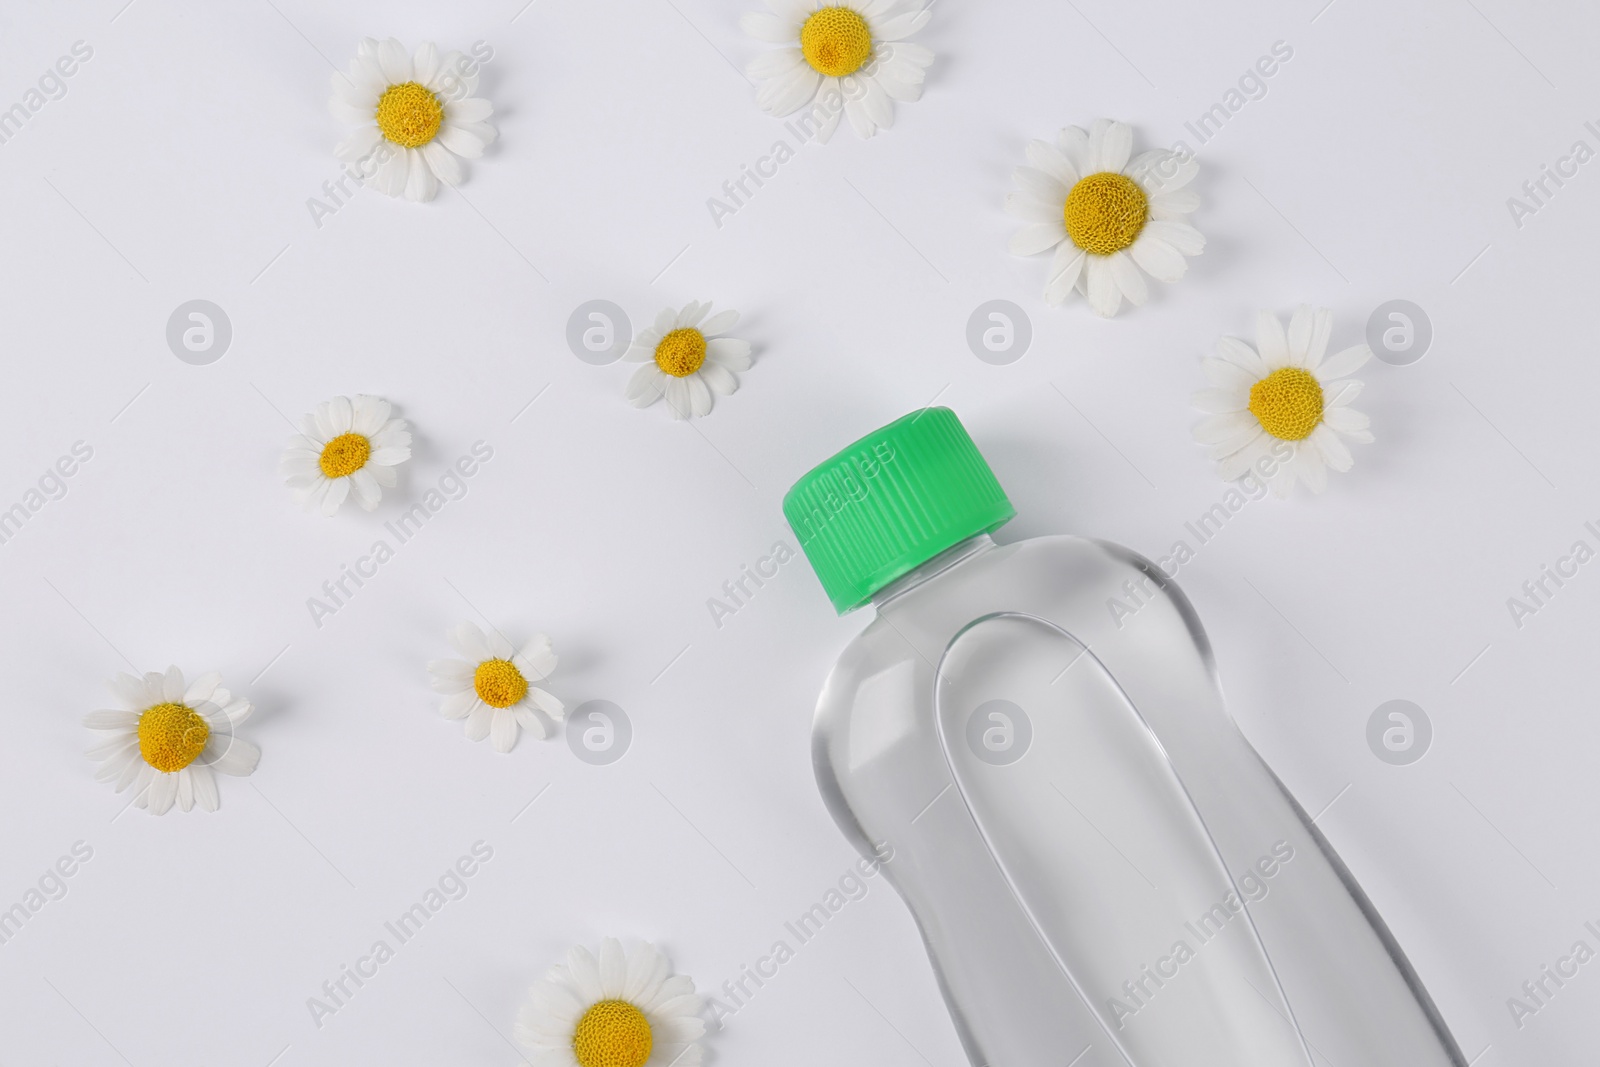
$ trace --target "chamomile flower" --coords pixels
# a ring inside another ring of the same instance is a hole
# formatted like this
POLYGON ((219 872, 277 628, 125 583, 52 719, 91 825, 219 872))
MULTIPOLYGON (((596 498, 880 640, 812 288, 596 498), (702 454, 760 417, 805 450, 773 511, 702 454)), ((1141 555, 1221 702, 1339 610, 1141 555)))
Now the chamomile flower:
POLYGON ((334 117, 356 128, 336 149, 336 158, 356 166, 363 179, 387 195, 420 202, 433 199, 441 182, 454 186, 465 177, 461 158, 477 159, 498 134, 487 121, 493 110, 491 103, 475 96, 479 78, 476 64, 457 51, 441 55, 433 42, 424 43, 410 56, 396 38, 380 42, 369 38, 361 40, 348 72, 335 72, 332 77, 333 95, 329 105, 334 117))
POLYGON ((303 507, 318 506, 324 515, 332 516, 349 495, 367 512, 377 508, 383 487, 393 488, 397 481, 396 467, 411 457, 411 435, 403 419, 391 416, 391 404, 377 397, 358 395, 354 399, 340 396, 318 405, 316 411, 301 418, 301 433, 293 437, 282 458, 279 470, 303 507))
POLYGON ((651 944, 641 944, 626 954, 617 939, 603 941, 598 959, 584 946, 571 949, 565 962, 552 967, 546 978, 534 984, 518 1017, 514 1034, 533 1054, 534 1067, 698 1067, 702 1059, 701 1037, 706 1026, 699 1014, 703 1004, 688 977, 673 975, 667 958, 651 944))
POLYGON ((642 364, 630 380, 625 395, 634 406, 647 407, 663 396, 676 419, 707 415, 713 406, 712 394, 729 395, 739 387, 735 372, 749 369, 751 345, 746 341, 722 336, 738 322, 739 312, 730 309, 707 317, 712 303, 692 302, 680 311, 664 308, 651 328, 640 331, 624 355, 625 360, 642 364))
POLYGON ((548 636, 539 633, 517 650, 498 632, 486 635, 471 622, 464 622, 449 632, 449 640, 465 660, 434 660, 428 664, 434 690, 445 695, 440 711, 448 719, 465 719, 464 731, 469 740, 478 741, 490 736, 495 750, 504 753, 514 748, 521 726, 538 738, 544 739, 551 731, 539 712, 558 722, 565 718, 563 702, 532 682, 543 682, 558 664, 548 636))
POLYGON ((1287 331, 1273 313, 1262 311, 1257 317, 1257 344, 1254 348, 1235 337, 1223 337, 1217 343, 1216 356, 1203 359, 1202 368, 1213 387, 1194 394, 1194 406, 1210 414, 1195 427, 1194 437, 1207 447, 1222 479, 1231 482, 1255 468, 1281 497, 1287 495, 1297 479, 1317 493, 1325 488, 1327 470, 1348 471, 1354 462, 1345 440, 1370 444, 1369 418, 1348 406, 1361 392, 1362 382, 1348 377, 1372 356, 1370 348, 1363 342, 1325 358, 1333 323, 1329 309, 1296 308, 1287 331))
POLYGON ((745 33, 761 41, 788 47, 759 55, 746 70, 759 84, 757 104, 771 115, 784 116, 807 107, 806 123, 820 142, 827 142, 845 114, 858 135, 865 138, 893 124, 895 101, 912 102, 920 97, 926 70, 935 56, 927 48, 903 40, 924 27, 932 16, 920 0, 765 0, 772 13, 749 13, 740 20, 745 33))
POLYGON ((1049 305, 1060 305, 1076 288, 1098 315, 1114 316, 1124 298, 1137 307, 1148 298, 1146 274, 1165 282, 1176 282, 1186 273, 1187 258, 1201 254, 1206 240, 1185 220, 1199 205, 1197 194, 1185 188, 1199 170, 1194 158, 1158 148, 1132 158, 1132 131, 1128 125, 1101 118, 1087 131, 1075 126, 1064 127, 1054 144, 1035 139, 1026 146, 1029 164, 1013 171, 1019 191, 1007 195, 1006 210, 1029 224, 1010 238, 1011 253, 1028 256, 1055 249, 1044 294, 1049 305))
POLYGON ((245 777, 254 771, 261 753, 254 744, 236 737, 233 730, 250 716, 252 704, 221 687, 219 673, 204 674, 186 686, 183 673, 174 665, 164 673, 148 672, 141 678, 119 673, 110 687, 124 708, 91 712, 83 724, 106 738, 87 753, 101 763, 95 779, 113 783, 118 794, 132 784, 137 788, 133 804, 160 816, 175 805, 188 812, 197 803, 206 811, 217 811, 220 801, 214 773, 245 777))

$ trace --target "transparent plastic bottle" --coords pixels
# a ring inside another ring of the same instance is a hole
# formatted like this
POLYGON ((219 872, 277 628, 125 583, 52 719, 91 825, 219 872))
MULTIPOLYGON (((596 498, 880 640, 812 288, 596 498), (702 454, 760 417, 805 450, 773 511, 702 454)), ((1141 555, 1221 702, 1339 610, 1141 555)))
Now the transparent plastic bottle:
POLYGON ((951 410, 934 407, 910 414, 851 445, 806 475, 786 496, 783 510, 839 612, 872 603, 877 615, 845 651, 825 684, 817 710, 813 756, 821 790, 838 824, 865 857, 893 853, 884 870, 915 916, 961 1040, 973 1065, 1011 1067, 1464 1067, 1466 1062, 1398 945, 1329 844, 1236 727, 1224 707, 1207 639, 1189 603, 1157 567, 1127 549, 1066 535, 999 545, 988 536, 1015 514, 1001 487, 951 410))

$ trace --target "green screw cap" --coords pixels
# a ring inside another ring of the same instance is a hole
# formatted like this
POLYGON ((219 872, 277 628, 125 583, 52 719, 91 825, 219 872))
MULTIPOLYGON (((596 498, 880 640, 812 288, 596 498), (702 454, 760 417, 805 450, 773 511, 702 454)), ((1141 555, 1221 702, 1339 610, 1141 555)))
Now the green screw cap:
POLYGON ((1015 509, 959 419, 948 407, 917 410, 865 436, 805 474, 785 496, 782 510, 836 610, 842 615, 866 603, 886 585, 964 539, 995 530, 1015 516, 1015 509))

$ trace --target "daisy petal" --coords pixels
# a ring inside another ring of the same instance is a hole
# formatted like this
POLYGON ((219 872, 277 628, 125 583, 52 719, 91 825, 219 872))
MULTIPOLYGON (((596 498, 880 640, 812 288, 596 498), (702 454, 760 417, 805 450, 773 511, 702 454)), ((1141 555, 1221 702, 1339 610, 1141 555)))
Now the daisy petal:
POLYGON ((1257 350, 1268 371, 1274 370, 1290 365, 1290 356, 1287 338, 1281 321, 1272 312, 1262 311, 1257 314, 1256 328, 1257 338, 1257 350))
POLYGON ((1345 377, 1362 367, 1373 356, 1370 347, 1363 343, 1343 350, 1329 357, 1314 368, 1319 379, 1325 383, 1345 377))

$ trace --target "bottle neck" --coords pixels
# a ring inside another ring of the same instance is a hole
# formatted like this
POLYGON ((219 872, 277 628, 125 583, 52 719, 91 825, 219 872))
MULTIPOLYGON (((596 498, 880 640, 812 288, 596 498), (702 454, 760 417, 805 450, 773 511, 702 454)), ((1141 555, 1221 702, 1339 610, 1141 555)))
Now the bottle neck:
POLYGON ((994 543, 987 533, 980 533, 959 542, 916 567, 879 590, 871 599, 874 608, 882 612, 889 603, 952 568, 995 547, 994 543))

